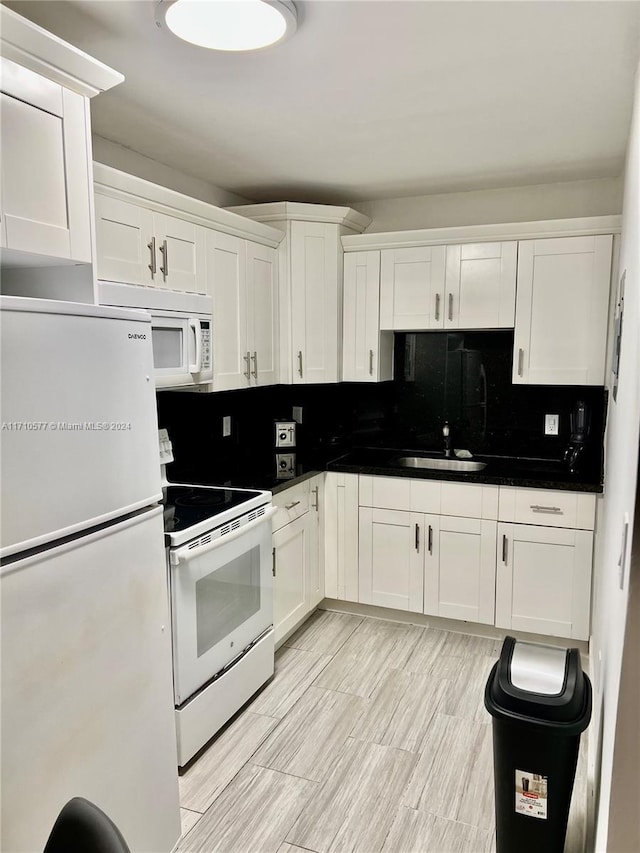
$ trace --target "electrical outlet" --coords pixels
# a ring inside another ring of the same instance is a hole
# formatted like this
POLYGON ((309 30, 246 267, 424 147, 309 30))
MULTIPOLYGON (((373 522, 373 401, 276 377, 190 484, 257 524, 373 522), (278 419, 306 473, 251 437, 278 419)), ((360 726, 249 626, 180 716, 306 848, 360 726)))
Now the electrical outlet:
POLYGON ((222 423, 222 433, 223 437, 227 437, 231 435, 231 416, 224 416, 222 423))
POLYGON ((544 435, 558 435, 559 431, 559 415, 555 414, 545 414, 545 422, 544 435))
POLYGON ((302 418, 303 410, 301 406, 292 406, 292 419, 299 424, 303 423, 302 422, 302 418))

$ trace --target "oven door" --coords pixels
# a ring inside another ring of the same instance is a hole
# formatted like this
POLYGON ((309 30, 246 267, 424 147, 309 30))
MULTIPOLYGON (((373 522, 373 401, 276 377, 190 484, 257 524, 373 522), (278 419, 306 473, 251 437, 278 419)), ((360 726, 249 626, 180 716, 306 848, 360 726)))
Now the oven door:
POLYGON ((235 659, 273 623, 271 517, 276 510, 270 508, 263 516, 207 544, 194 546, 193 542, 170 550, 169 554, 175 699, 176 705, 180 705, 235 659))
POLYGON ((211 380, 210 321, 190 317, 168 316, 160 316, 153 314, 151 326, 155 381, 156 387, 164 388, 198 384, 211 380))

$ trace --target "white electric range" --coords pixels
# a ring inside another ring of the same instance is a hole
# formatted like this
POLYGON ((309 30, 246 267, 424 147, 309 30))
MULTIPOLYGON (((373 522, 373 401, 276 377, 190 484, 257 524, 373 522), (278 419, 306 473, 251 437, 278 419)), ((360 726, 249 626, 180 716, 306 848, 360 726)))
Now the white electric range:
MULTIPOLYGON (((194 756, 273 673, 274 667, 271 519, 274 512, 270 492, 210 486, 167 483, 163 464, 163 494, 165 533, 172 626, 173 667, 179 767, 186 765, 194 756)), ((160 459, 164 464, 174 459, 166 430, 160 430, 160 459)))

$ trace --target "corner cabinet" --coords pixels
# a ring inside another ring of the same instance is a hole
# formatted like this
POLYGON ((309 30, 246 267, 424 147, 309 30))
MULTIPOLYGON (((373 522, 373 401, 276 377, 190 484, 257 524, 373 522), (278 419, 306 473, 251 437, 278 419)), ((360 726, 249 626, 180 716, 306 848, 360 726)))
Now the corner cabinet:
POLYGON ((612 252, 612 236, 608 235, 521 241, 519 245, 518 275, 513 370, 513 383, 518 384, 548 384, 603 385, 604 377, 612 252))
POLYGON ((0 113, 2 133, 2 171, 0 243, 5 259, 18 262, 24 267, 47 267, 47 260, 90 264, 93 260, 92 242, 91 143, 89 100, 100 92, 119 84, 124 77, 5 7, 0 6, 0 113))
POLYGON ((279 248, 280 382, 287 384, 305 384, 339 382, 342 376, 343 251, 340 236, 362 232, 370 222, 367 217, 346 207, 283 202, 232 207, 228 210, 281 229, 286 235, 279 248))
POLYGON ((321 509, 323 501, 324 474, 319 475, 274 495, 273 503, 278 509, 273 521, 273 588, 275 645, 281 645, 318 605, 324 596, 324 577, 321 571, 321 509))

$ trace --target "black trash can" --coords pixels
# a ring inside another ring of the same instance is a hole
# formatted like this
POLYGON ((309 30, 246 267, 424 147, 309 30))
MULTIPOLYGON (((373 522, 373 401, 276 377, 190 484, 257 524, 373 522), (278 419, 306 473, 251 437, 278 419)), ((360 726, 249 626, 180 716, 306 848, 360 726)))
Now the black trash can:
POLYGON ((485 706, 493 718, 493 735, 496 829, 496 853, 563 853, 581 733, 587 728, 591 715, 592 694, 589 679, 582 671, 579 650, 516 641, 513 637, 506 637, 498 661, 491 670, 485 691, 485 706))

